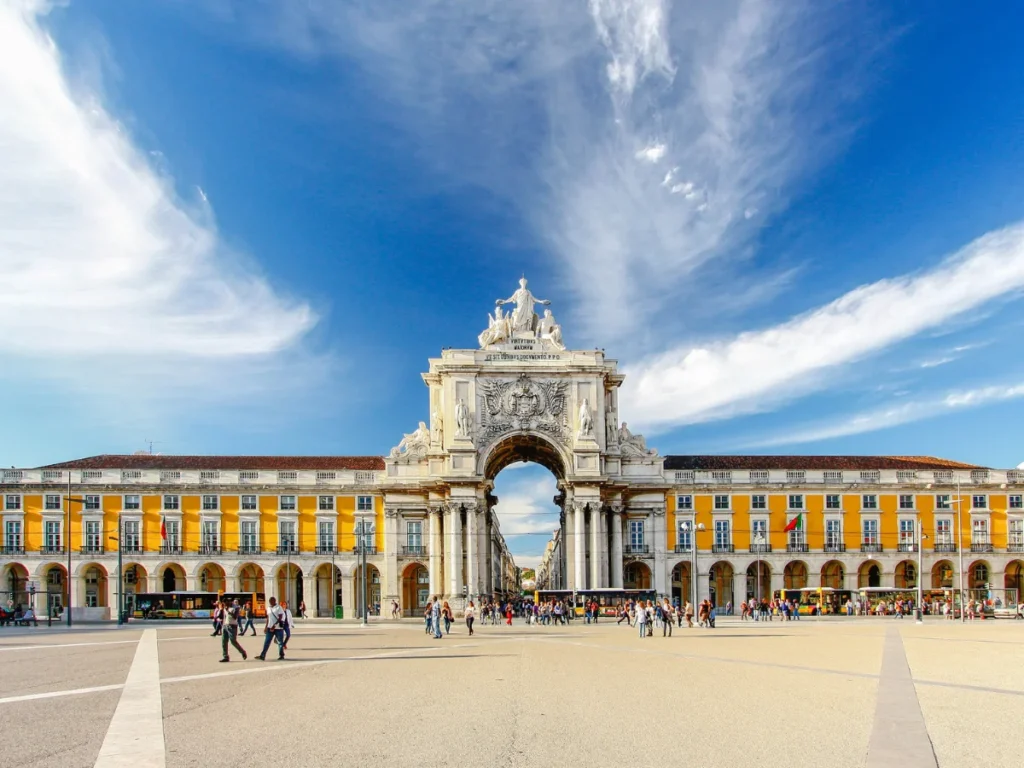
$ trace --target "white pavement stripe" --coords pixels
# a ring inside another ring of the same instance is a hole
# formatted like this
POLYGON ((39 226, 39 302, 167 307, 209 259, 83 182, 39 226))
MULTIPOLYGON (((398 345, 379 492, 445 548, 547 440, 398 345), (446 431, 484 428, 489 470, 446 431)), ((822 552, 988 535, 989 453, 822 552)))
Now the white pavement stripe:
POLYGON ((135 768, 163 768, 165 764, 165 744, 164 740, 157 637, 156 629, 145 629, 142 634, 119 701, 95 763, 95 768, 116 768, 131 766, 135 768))
POLYGON ((937 761, 920 705, 899 630, 889 626, 885 636, 875 715, 865 764, 867 768, 890 768, 898 765, 904 768, 936 768, 937 761))
POLYGON ((115 690, 123 688, 123 684, 113 684, 109 685, 75 689, 29 694, 0 698, 0 704, 16 703, 28 701, 60 697, 87 694, 111 690, 115 690))
POLYGON ((54 644, 44 644, 13 646, 0 646, 0 652, 7 651, 41 650, 67 648, 110 645, 131 644, 135 644, 139 641, 133 640, 86 642, 80 643, 54 644))

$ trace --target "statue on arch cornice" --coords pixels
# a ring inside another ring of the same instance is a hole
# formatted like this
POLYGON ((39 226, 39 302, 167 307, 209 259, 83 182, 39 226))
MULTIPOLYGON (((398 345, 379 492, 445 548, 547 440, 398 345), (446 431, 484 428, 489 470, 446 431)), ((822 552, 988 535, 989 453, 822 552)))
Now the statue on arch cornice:
POLYGON ((488 315, 488 327, 478 337, 480 347, 485 348, 518 340, 545 342, 559 351, 564 351, 561 326, 557 323, 550 309, 545 310, 543 317, 539 317, 535 309, 537 305, 549 305, 551 301, 537 299, 527 287, 527 281, 524 276, 520 281, 520 287, 509 298, 496 300, 494 313, 488 315), (509 313, 503 313, 502 306, 514 303, 514 309, 509 313))
POLYGON ((425 423, 421 421, 418 427, 413 433, 405 434, 399 444, 390 450, 389 458, 393 459, 406 458, 424 458, 428 449, 430 441, 430 433, 425 423))
POLYGON ((648 449, 644 437, 639 434, 634 435, 629 429, 626 422, 622 422, 621 426, 618 431, 618 440, 621 454, 625 457, 652 458, 657 456, 658 452, 654 449, 648 449))

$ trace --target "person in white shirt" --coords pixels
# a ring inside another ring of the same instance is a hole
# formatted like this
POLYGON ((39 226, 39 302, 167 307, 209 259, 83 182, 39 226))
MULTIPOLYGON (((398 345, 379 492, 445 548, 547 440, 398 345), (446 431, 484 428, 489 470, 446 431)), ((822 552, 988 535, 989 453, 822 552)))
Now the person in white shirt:
POLYGON ((291 634, 291 630, 294 625, 293 615, 286 601, 281 601, 280 607, 284 612, 284 620, 282 623, 282 627, 284 634, 284 641, 282 645, 282 651, 287 649, 287 647, 291 634))
POLYGON ((639 629, 639 637, 646 637, 647 609, 641 600, 637 605, 636 610, 636 623, 639 629))
POLYGON ((276 597, 269 597, 268 602, 265 631, 265 640, 263 650, 256 658, 260 660, 266 660, 266 655, 272 641, 277 641, 279 648, 278 660, 284 660, 284 632, 283 627, 286 620, 285 612, 277 604, 276 597))

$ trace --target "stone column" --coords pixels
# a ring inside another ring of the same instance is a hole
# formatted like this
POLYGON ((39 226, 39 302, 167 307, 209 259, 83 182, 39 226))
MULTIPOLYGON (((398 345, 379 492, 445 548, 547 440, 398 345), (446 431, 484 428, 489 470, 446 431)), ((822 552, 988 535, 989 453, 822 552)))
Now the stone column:
POLYGON ((398 564, 398 552, 400 546, 398 532, 398 525, 399 521, 398 510, 385 505, 384 536, 384 568, 381 601, 383 614, 386 605, 390 615, 390 604, 392 600, 398 600, 401 604, 400 595, 398 564))
MULTIPOLYGON (((316 617, 318 605, 317 581, 315 573, 307 573, 304 570, 302 579, 303 589, 302 601, 306 604, 307 615, 316 617)), ((290 606, 295 617, 299 612, 299 605, 290 606)))
POLYGON ((611 574, 610 581, 612 588, 623 589, 623 529, 622 506, 613 506, 612 511, 612 550, 610 562, 611 574))
POLYGON ((428 511, 429 518, 428 537, 428 567, 430 587, 430 599, 443 593, 444 589, 441 571, 443 551, 441 532, 441 523, 442 505, 431 505, 428 511))
POLYGON ((670 592, 668 583, 667 564, 667 518, 665 506, 655 507, 650 517, 653 528, 654 554, 654 564, 653 585, 658 595, 662 596, 670 592))
POLYGON ((478 560, 479 546, 478 538, 479 534, 478 507, 475 502, 466 502, 466 572, 467 594, 468 599, 477 600, 479 591, 479 564, 478 560))
POLYGON ((342 594, 342 602, 344 617, 347 619, 359 619, 356 610, 356 600, 353 576, 346 576, 342 575, 340 586, 342 594))
POLYGON ((447 555, 446 560, 448 568, 448 595, 449 601, 462 596, 462 578, 461 515, 460 505, 456 503, 449 503, 446 507, 446 517, 447 555))
POLYGON ((574 511, 573 532, 575 555, 574 580, 572 588, 576 590, 586 589, 585 557, 585 515, 586 503, 573 502, 574 511))
POLYGON ((601 542, 602 525, 601 520, 602 515, 600 509, 594 507, 597 505, 591 505, 590 518, 591 525, 590 530, 590 588, 599 588, 604 586, 601 579, 601 567, 605 552, 601 542))

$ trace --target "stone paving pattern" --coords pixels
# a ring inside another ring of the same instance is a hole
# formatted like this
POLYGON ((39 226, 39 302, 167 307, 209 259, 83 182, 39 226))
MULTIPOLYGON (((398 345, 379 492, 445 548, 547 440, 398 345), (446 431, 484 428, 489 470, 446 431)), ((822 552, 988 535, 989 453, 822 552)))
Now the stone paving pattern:
POLYGON ((148 765, 235 766, 265 762, 268 750, 278 751, 284 764, 295 766, 462 766, 472 764, 508 766, 679 764, 705 766, 767 765, 848 767, 876 765, 1015 766, 1021 763, 1020 723, 1024 721, 1024 622, 1004 620, 973 623, 856 618, 759 623, 720 619, 716 630, 676 629, 673 638, 638 638, 634 630, 608 623, 563 627, 484 626, 470 639, 461 623, 442 641, 429 638, 419 623, 377 624, 364 629, 352 623, 299 622, 284 662, 253 660, 263 637, 243 639, 251 660, 221 664, 219 638, 209 637, 209 624, 135 625, 125 628, 0 630, 0 709, 5 735, 0 766, 94 766, 122 693, 129 672, 143 626, 157 628, 165 753, 148 765), (909 730, 882 759, 878 741, 902 716, 923 721, 923 747, 909 730), (910 679, 901 686, 892 655, 902 647, 910 679))

